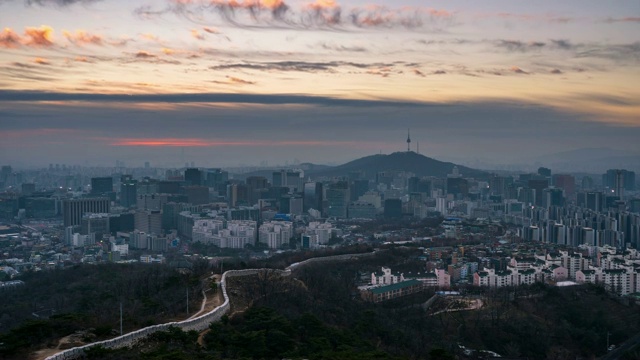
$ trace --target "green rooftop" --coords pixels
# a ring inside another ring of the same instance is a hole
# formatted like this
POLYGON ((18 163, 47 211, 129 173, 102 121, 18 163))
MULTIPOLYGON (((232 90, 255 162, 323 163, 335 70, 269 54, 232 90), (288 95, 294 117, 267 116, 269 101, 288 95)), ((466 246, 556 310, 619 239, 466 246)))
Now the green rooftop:
POLYGON ((374 288, 370 290, 373 294, 379 294, 384 293, 409 287, 417 285, 421 285, 423 284, 419 281, 414 279, 413 280, 409 280, 393 284, 380 287, 374 288))

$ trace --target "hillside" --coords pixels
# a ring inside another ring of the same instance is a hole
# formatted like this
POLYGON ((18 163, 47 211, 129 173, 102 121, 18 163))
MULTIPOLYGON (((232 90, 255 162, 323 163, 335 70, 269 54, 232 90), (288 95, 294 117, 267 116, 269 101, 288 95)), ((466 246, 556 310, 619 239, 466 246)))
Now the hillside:
MULTIPOLYGON (((397 152, 390 154, 377 154, 361 158, 339 166, 310 172, 309 175, 314 177, 319 176, 345 176, 352 172, 360 171, 364 173, 366 178, 374 178, 377 172, 391 170, 412 172, 419 176, 428 176, 445 177, 451 173, 456 164, 448 162, 444 162, 413 152, 397 152)), ((458 166, 460 173, 465 177, 486 178, 489 174, 483 171, 469 168, 464 166, 458 166)))

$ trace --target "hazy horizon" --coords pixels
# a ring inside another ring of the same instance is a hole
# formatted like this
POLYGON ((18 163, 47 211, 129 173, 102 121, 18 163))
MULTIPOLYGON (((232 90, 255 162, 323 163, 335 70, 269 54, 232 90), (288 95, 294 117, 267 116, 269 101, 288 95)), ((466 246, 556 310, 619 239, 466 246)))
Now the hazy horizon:
POLYGON ((130 164, 150 163, 178 166, 188 160, 207 166, 293 162, 343 163, 363 156, 405 150, 406 129, 411 128, 412 149, 433 158, 480 166, 525 164, 545 155, 586 148, 610 148, 634 156, 640 153, 640 87, 640 43, 635 35, 640 27, 640 9, 630 2, 573 1, 524 3, 498 0, 483 3, 379 0, 375 2, 319 0, 193 1, 164 0, 160 1, 50 0, 34 1, 0 0, 0 11, 7 15, 0 34, 0 162, 24 166, 54 163, 112 165, 117 160, 130 164))

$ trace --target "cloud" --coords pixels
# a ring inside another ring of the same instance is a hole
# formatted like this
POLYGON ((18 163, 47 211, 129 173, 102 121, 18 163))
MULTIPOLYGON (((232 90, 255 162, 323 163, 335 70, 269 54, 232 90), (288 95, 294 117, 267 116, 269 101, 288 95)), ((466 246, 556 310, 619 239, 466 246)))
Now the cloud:
POLYGON ((365 52, 369 51, 364 47, 358 46, 352 46, 336 45, 330 44, 323 42, 324 43, 320 43, 320 47, 326 50, 328 50, 340 52, 365 52))
POLYGON ((63 34, 67 40, 74 44, 79 45, 96 45, 100 46, 104 45, 102 36, 88 33, 83 30, 78 30, 74 33, 64 30, 63 34))
POLYGON ((146 51, 140 51, 135 54, 135 56, 136 58, 147 59, 156 57, 157 56, 153 54, 146 51))
POLYGON ((543 42, 537 42, 539 41, 525 43, 525 42, 514 40, 498 40, 495 42, 495 46, 501 48, 505 49, 509 51, 525 52, 533 50, 537 50, 543 48, 546 44, 543 42))
POLYGON ((433 75, 441 75, 446 74, 448 73, 444 70, 436 70, 431 73, 433 75))
POLYGON ((78 56, 74 58, 73 61, 77 62, 90 63, 94 63, 94 61, 84 56, 78 56))
POLYGON ((338 29, 345 30, 350 27, 363 28, 402 28, 409 29, 428 28, 439 30, 443 27, 452 25, 452 21, 454 14, 446 10, 419 7, 394 9, 375 5, 360 7, 343 8, 336 1, 328 0, 320 0, 295 8, 282 0, 170 0, 164 9, 155 9, 150 6, 142 6, 135 9, 134 14, 146 19, 153 18, 169 13, 184 17, 196 23, 203 23, 208 15, 212 14, 217 15, 229 23, 238 27, 318 29, 338 29))
POLYGON ((610 17, 605 20, 606 23, 609 23, 626 22, 633 23, 640 23, 640 17, 630 17, 616 18, 612 18, 610 17))
POLYGON ((42 58, 38 57, 33 60, 34 63, 41 65, 51 65, 51 62, 49 60, 42 58))
POLYGON ((551 40, 552 44, 556 47, 565 50, 571 50, 575 48, 575 47, 569 40, 563 39, 560 39, 556 40, 551 40))
POLYGON ((6 2, 14 2, 19 1, 23 2, 26 6, 33 6, 35 5, 45 7, 65 7, 77 4, 87 5, 98 2, 103 0, 21 0, 4 0, 0 1, 0 5, 6 2))
POLYGON ((198 40, 205 40, 205 36, 202 34, 196 29, 192 29, 191 31, 190 29, 190 33, 192 37, 198 40))
POLYGON ((25 45, 35 47, 50 47, 54 45, 53 40, 53 29, 46 25, 42 25, 40 28, 28 27, 25 30, 25 35, 26 39, 24 39, 25 45))
POLYGON ((237 84, 248 85, 252 85, 257 83, 254 81, 250 81, 235 77, 227 76, 230 82, 237 84))
MULTIPOLYGON (((35 81, 49 83, 58 79, 54 75, 60 75, 60 71, 55 74, 50 70, 44 68, 35 61, 31 63, 15 62, 11 63, 6 66, 0 66, 0 78, 13 79, 22 82, 26 81, 29 82, 35 81)), ((2 98, 1 94, 0 98, 2 98)))
POLYGON ((252 147, 289 146, 344 146, 353 145, 353 141, 333 141, 311 140, 275 140, 271 141, 263 140, 252 140, 250 141, 244 140, 210 139, 198 138, 127 138, 117 140, 103 139, 111 142, 107 145, 114 146, 154 147, 227 147, 231 146, 252 147))
POLYGON ((1 34, 0 32, 0 48, 18 48, 22 45, 21 42, 21 37, 17 34, 10 28, 5 28, 1 34))
POLYGON ((507 20, 512 20, 528 22, 546 22, 551 23, 566 24, 572 22, 576 20, 576 18, 563 16, 559 16, 552 14, 521 14, 505 12, 500 13, 480 16, 483 17, 496 17, 507 20))
POLYGON ((236 77, 230 76, 226 76, 227 81, 216 81, 218 80, 210 81, 213 83, 227 85, 253 85, 257 83, 254 81, 250 81, 246 80, 236 77))
POLYGON ((510 71, 515 73, 518 74, 530 74, 519 67, 517 66, 512 66, 510 69, 510 71))
POLYGON ((203 30, 204 31, 211 34, 220 34, 220 33, 217 29, 210 27, 205 26, 205 27, 202 28, 203 30))
POLYGON ((576 53, 576 57, 581 58, 599 58, 611 60, 620 63, 631 63, 636 64, 640 62, 640 42, 634 42, 636 43, 621 44, 589 45, 581 46, 579 50, 576 53))
POLYGON ((416 75, 421 77, 425 77, 426 76, 423 72, 418 69, 413 69, 412 72, 416 75))
POLYGON ((250 63, 246 62, 240 63, 229 63, 210 67, 210 69, 215 70, 241 69, 271 71, 288 71, 311 72, 335 72, 341 67, 353 67, 361 69, 374 69, 386 67, 391 67, 395 65, 395 63, 360 63, 339 61, 321 62, 291 61, 281 61, 277 62, 262 62, 250 63))
POLYGON ((154 94, 107 94, 85 93, 69 93, 37 91, 0 90, 0 102, 13 101, 24 101, 28 102, 39 101, 79 101, 103 103, 225 103, 243 103, 273 105, 278 104, 294 104, 307 105, 367 107, 376 106, 429 106, 431 104, 406 101, 347 99, 324 96, 314 96, 295 94, 252 94, 218 93, 154 94))
POLYGON ((555 68, 557 69, 553 69, 549 72, 552 74, 563 74, 563 72, 559 69, 555 68))

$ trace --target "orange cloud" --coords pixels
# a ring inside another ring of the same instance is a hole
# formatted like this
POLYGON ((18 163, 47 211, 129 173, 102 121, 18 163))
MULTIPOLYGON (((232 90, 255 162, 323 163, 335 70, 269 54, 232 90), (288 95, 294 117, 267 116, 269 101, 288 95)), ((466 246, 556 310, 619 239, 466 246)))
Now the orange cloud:
POLYGON ((157 36, 150 33, 143 33, 145 34, 140 34, 140 37, 147 40, 154 41, 159 41, 159 38, 157 36))
POLYGON ((53 29, 46 25, 42 25, 40 28, 28 27, 25 30, 25 37, 24 41, 25 45, 29 46, 38 47, 50 47, 54 45, 53 40, 53 29))
POLYGON ((254 141, 238 140, 234 141, 226 140, 212 140, 196 138, 128 138, 111 142, 109 145, 114 146, 128 146, 151 147, 211 147, 234 146, 325 146, 352 146, 357 144, 350 141, 313 141, 315 140, 274 141, 258 140, 254 141))
POLYGON ((38 64, 41 65, 51 65, 51 62, 46 59, 38 57, 33 60, 33 62, 38 64))
POLYGON ((529 73, 522 69, 517 66, 513 66, 509 69, 513 72, 519 74, 529 74, 529 73))
POLYGON ((17 48, 21 46, 21 37, 10 28, 5 28, 0 34, 0 47, 5 48, 17 48))
POLYGON ((69 41, 75 44, 82 45, 88 44, 89 45, 96 45, 103 46, 103 40, 102 36, 88 33, 83 30, 78 30, 74 33, 64 30, 63 34, 69 41))
POLYGON ((212 34, 217 34, 221 33, 216 29, 211 27, 204 27, 201 29, 206 32, 212 34))
POLYGON ((198 30, 196 29, 192 29, 190 32, 192 37, 199 40, 205 40, 205 38, 203 34, 200 34, 198 30))
POLYGON ((436 17, 443 17, 447 18, 448 17, 452 17, 453 15, 451 12, 444 10, 430 9, 428 9, 426 10, 429 15, 436 17))
POLYGON ((317 10, 324 9, 334 9, 338 7, 340 7, 339 6, 336 1, 332 0, 316 0, 316 2, 308 5, 309 8, 317 10))
POLYGON ((94 62, 90 60, 86 57, 82 56, 77 56, 79 57, 74 58, 74 61, 79 62, 92 63, 94 62))

